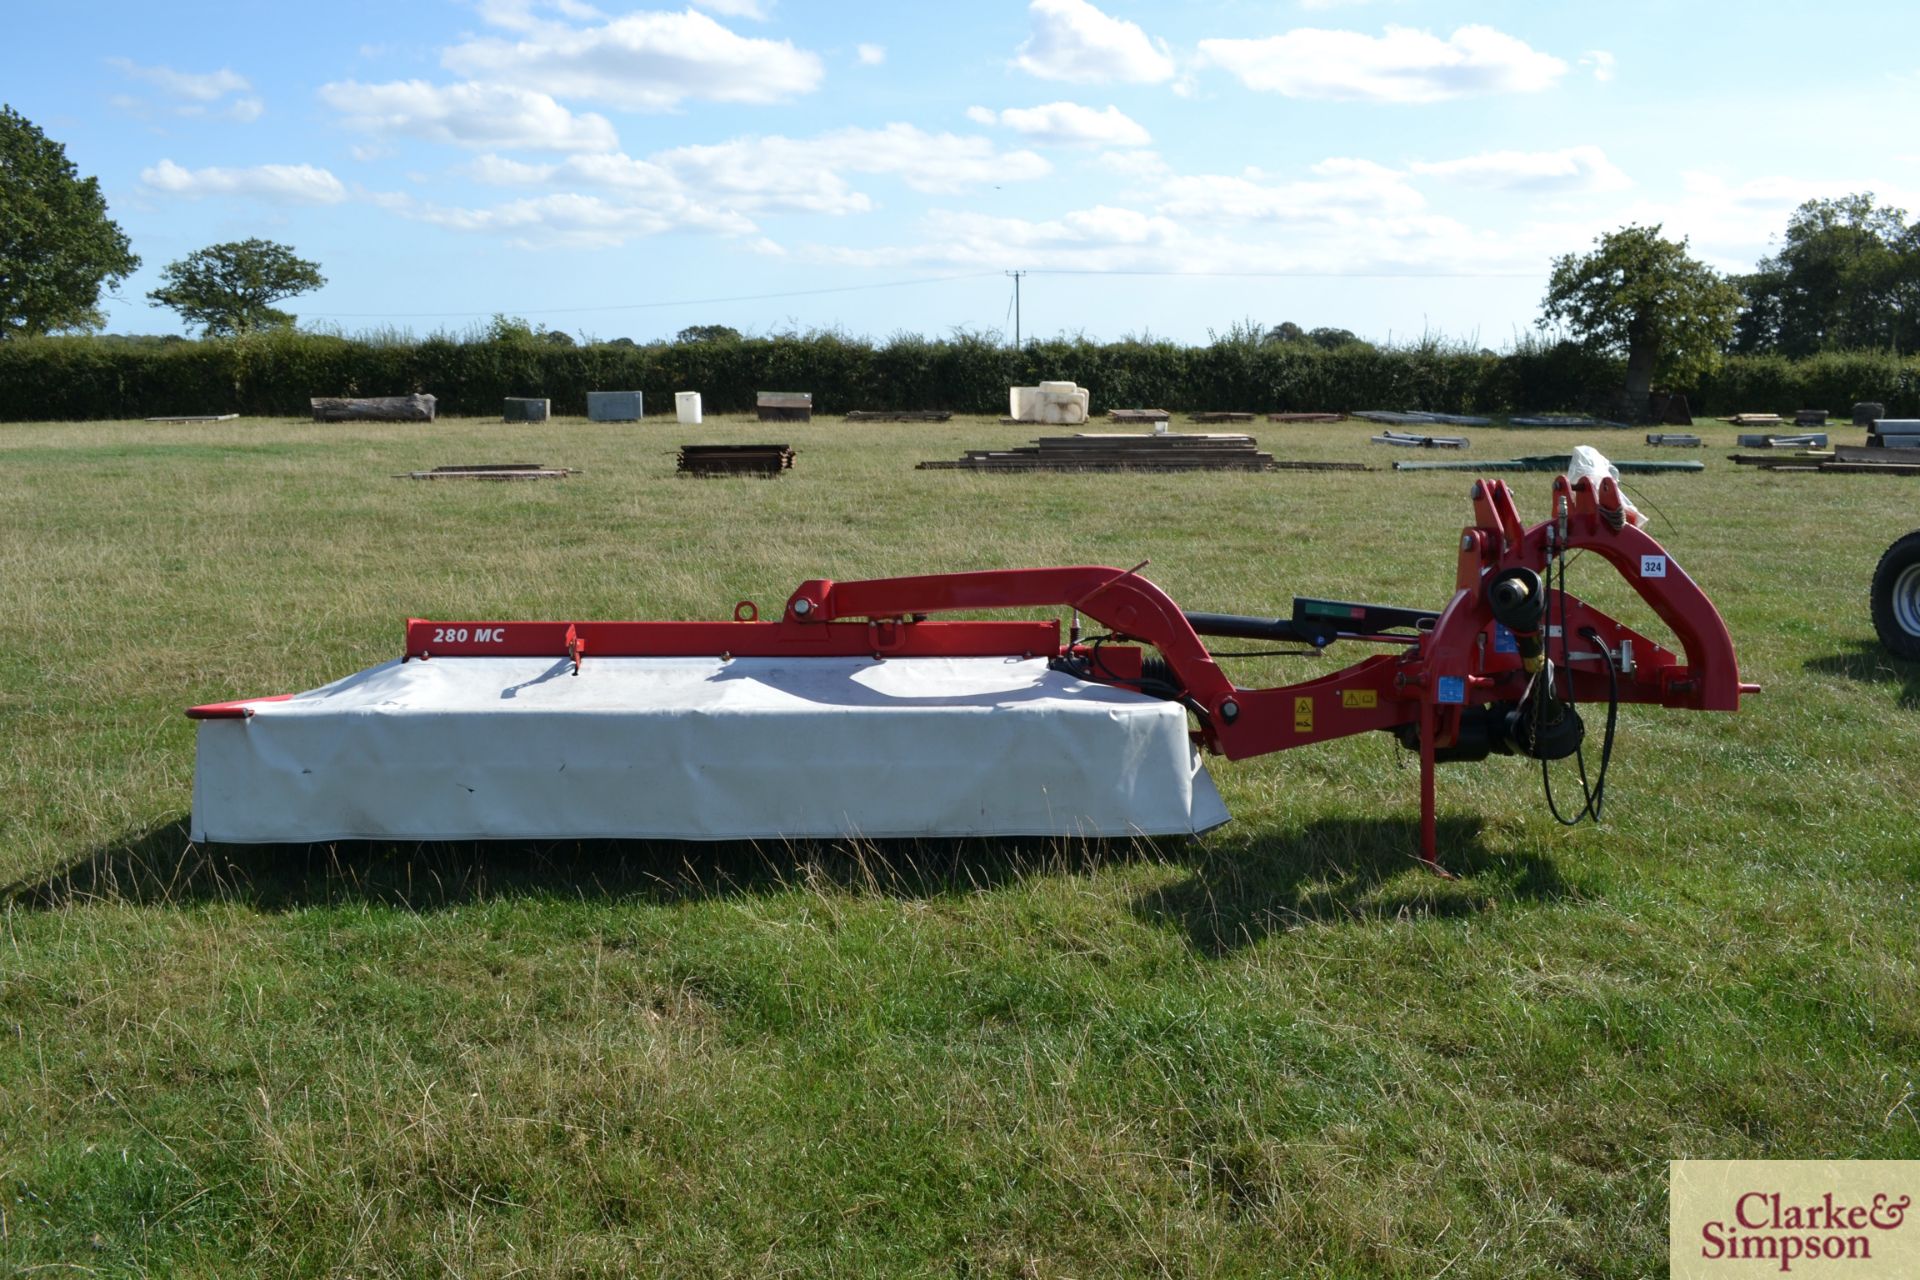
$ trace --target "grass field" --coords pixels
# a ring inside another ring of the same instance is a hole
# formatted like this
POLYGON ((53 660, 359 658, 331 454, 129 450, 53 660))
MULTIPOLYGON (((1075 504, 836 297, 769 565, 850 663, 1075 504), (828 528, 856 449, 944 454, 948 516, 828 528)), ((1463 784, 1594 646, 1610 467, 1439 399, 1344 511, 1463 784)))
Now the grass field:
MULTIPOLYGON (((1056 563, 1135 563, 1188 608, 1280 614, 1296 592, 1439 608, 1450 586, 1469 477, 1379 473, 970 476, 911 466, 1035 434, 1005 425, 546 425, 450 420, 427 426, 51 424, 0 428, 0 1274, 883 1276, 1649 1276, 1666 1268, 1666 1162, 1672 1157, 1920 1157, 1919 823, 1920 669, 1878 656, 1864 590, 1881 549, 1920 522, 1920 481, 1739 470, 1709 450, 1707 474, 1636 480, 1655 532, 1720 605, 1760 694, 1736 717, 1626 709, 1604 828, 1559 829, 1543 810, 1536 769, 1505 759, 1441 773, 1442 856, 1465 878, 1441 883, 1413 864, 1416 770, 1384 734, 1212 770, 1237 820, 1205 839, 1149 846, 226 848, 188 846, 193 702, 308 688, 398 654, 406 616, 724 618, 741 597, 775 607, 800 580, 1056 563), (676 479, 675 443, 789 438, 799 463, 778 482, 676 479), (413 467, 491 459, 583 467, 563 483, 424 485, 388 478, 413 467)), ((1616 457, 1657 456, 1630 434, 1471 430, 1475 458, 1596 445, 1616 457)), ((1393 460, 1347 424, 1258 431, 1280 456, 1393 460)), ((1622 582, 1588 559, 1568 586, 1653 631, 1622 582)), ((1303 678, 1310 662, 1244 662, 1243 683, 1303 678)), ((1511 476, 1529 520, 1544 515, 1548 476, 1511 476)))

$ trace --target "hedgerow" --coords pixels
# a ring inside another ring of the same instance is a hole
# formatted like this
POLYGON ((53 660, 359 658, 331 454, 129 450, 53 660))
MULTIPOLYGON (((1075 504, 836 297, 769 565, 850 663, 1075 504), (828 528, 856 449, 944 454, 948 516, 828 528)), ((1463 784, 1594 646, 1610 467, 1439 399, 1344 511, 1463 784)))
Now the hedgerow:
MULTIPOLYGON (((583 414, 590 389, 642 390, 653 412, 671 410, 675 390, 699 390, 709 413, 750 411, 757 390, 810 390, 821 413, 884 408, 1004 413, 1007 386, 1070 378, 1091 390, 1096 414, 1114 406, 1271 411, 1383 408, 1492 413, 1604 408, 1607 392, 1622 381, 1621 364, 1566 343, 1524 342, 1504 354, 1433 341, 1390 347, 1265 342, 1238 328, 1204 346, 1143 338, 1104 343, 1062 336, 1009 349, 993 335, 960 332, 940 339, 900 333, 878 343, 832 331, 641 345, 621 342, 577 344, 528 332, 429 338, 351 337, 284 331, 221 340, 128 342, 107 338, 57 337, 0 341, 0 421, 115 419, 190 412, 305 417, 310 396, 432 393, 444 414, 496 414, 508 396, 548 396, 557 414, 583 414)), ((1819 406, 1843 415, 1856 400, 1881 401, 1893 416, 1920 416, 1920 357, 1856 351, 1791 360, 1776 356, 1733 356, 1685 391, 1695 412, 1776 411, 1819 406)))

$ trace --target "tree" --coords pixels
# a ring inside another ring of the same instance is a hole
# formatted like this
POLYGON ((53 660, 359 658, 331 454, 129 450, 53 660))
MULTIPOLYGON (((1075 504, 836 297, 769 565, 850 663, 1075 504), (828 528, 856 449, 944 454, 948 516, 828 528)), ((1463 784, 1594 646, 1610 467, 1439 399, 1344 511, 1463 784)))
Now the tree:
POLYGON ((743 337, 739 331, 729 326, 716 324, 703 324, 686 327, 679 331, 674 340, 678 344, 684 344, 704 342, 738 342, 743 337))
POLYGON ((105 322, 97 305, 102 286, 112 287, 139 267, 140 258, 131 252, 128 238, 110 218, 96 178, 79 178, 63 147, 9 107, 0 105, 0 339, 59 331, 95 329, 105 322))
POLYGON ((1687 255, 1685 238, 1676 243, 1661 238, 1659 225, 1629 226, 1597 238, 1594 252, 1555 258, 1538 326, 1544 330, 1554 321, 1564 322, 1591 352, 1627 356, 1627 371, 1618 411, 1634 419, 1645 416, 1653 378, 1687 379, 1712 369, 1732 334, 1741 296, 1739 289, 1711 268, 1687 255))
POLYGON ((1742 351, 1774 351, 1797 357, 1831 349, 1892 348, 1912 350, 1920 338, 1920 223, 1908 226, 1904 209, 1877 206, 1870 192, 1831 200, 1810 200, 1794 211, 1777 253, 1761 260, 1753 273, 1738 280, 1748 301, 1736 325, 1735 348, 1742 351))
POLYGON ((1324 350, 1334 350, 1344 346, 1359 344, 1367 345, 1350 330, 1334 327, 1316 327, 1305 335, 1306 341, 1324 350))
POLYGON ((326 282, 316 263, 298 257, 290 247, 263 239, 211 245, 167 266, 162 273, 164 284, 147 295, 154 305, 175 309, 187 323, 201 325, 204 337, 231 336, 266 329, 292 326, 296 317, 271 306, 274 302, 322 287, 326 282))

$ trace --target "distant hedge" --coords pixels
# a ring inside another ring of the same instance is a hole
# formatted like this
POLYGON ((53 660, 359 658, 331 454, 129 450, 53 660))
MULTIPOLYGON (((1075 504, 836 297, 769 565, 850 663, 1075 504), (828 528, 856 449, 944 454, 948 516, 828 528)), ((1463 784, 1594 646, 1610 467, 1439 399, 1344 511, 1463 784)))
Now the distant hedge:
MULTIPOLYGON (((811 390, 819 412, 891 408, 1004 414, 1007 386, 1067 378, 1091 389, 1094 409, 1153 406, 1176 410, 1348 410, 1375 407, 1494 413, 1601 408, 1607 390, 1624 379, 1619 362, 1590 356, 1570 344, 1532 344, 1502 355, 1433 343, 1380 349, 1357 343, 1334 349, 1227 339, 1203 347, 1161 342, 1035 341, 1015 351, 984 335, 934 339, 902 335, 879 344, 832 333, 635 346, 625 344, 559 345, 538 337, 509 340, 371 340, 281 332, 229 340, 155 342, 76 337, 0 341, 0 421, 107 419, 194 413, 307 416, 310 396, 432 393, 445 414, 493 415, 508 396, 549 396, 557 414, 584 414, 588 390, 642 390, 650 411, 670 411, 675 390, 699 390, 709 413, 750 411, 756 390, 811 390)), ((1819 406, 1843 415, 1856 400, 1882 400, 1894 416, 1920 417, 1920 357, 1843 352, 1794 361, 1772 356, 1736 356, 1688 392, 1695 412, 1777 411, 1819 406)))

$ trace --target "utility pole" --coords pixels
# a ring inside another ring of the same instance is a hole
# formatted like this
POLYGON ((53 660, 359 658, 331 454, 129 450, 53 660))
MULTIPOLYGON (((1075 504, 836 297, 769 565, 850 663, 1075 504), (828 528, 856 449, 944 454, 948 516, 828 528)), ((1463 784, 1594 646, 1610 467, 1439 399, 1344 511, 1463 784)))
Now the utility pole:
POLYGON ((1020 284, 1022 277, 1028 272, 1024 270, 1012 270, 1004 273, 1014 279, 1014 305, 1015 347, 1019 350, 1021 325, 1020 318, 1020 284))

